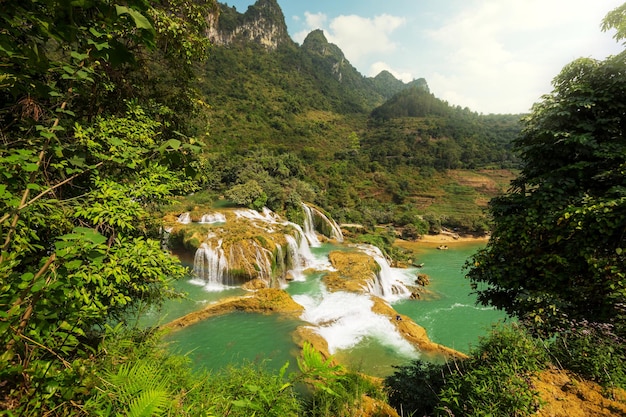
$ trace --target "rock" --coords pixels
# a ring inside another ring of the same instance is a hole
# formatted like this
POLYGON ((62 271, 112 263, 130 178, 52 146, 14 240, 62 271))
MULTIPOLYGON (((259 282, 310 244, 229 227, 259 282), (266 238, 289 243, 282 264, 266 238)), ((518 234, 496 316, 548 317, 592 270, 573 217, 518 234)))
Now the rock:
POLYGON ((422 286, 422 287, 430 284, 430 277, 427 275, 418 273, 417 276, 415 283, 420 286, 422 286))
POLYGON ((278 313, 289 314, 297 317, 302 313, 303 307, 295 302, 288 293, 283 290, 271 288, 258 289, 252 296, 237 297, 229 298, 208 306, 201 310, 190 313, 163 326, 164 329, 175 330, 191 325, 208 318, 236 311, 242 311, 260 313, 278 313))
POLYGON ((268 288, 267 282, 261 279, 254 279, 243 284, 242 287, 243 289, 253 291, 268 288))
POLYGON ((425 329, 413 322, 409 316, 402 315, 397 312, 383 300, 372 295, 373 304, 372 311, 388 318, 390 322, 394 324, 399 333, 408 341, 421 351, 428 355, 435 357, 442 357, 446 359, 455 358, 462 359, 467 358, 467 355, 455 350, 439 344, 432 342, 428 337, 425 329))
POLYGON ((357 293, 367 293, 368 284, 373 278, 380 267, 372 257, 362 252, 356 252, 334 251, 329 253, 329 259, 332 265, 336 270, 329 273, 323 278, 325 284, 328 290, 333 292, 342 291, 357 293))

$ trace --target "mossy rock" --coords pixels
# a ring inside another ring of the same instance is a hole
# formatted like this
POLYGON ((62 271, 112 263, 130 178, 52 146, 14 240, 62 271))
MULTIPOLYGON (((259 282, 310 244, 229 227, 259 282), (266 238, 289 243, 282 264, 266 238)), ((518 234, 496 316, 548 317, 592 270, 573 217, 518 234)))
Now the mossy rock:
POLYGON ((336 270, 329 273, 323 278, 324 283, 330 292, 345 291, 357 293, 366 293, 368 285, 380 270, 378 263, 369 255, 365 253, 357 251, 346 252, 344 251, 333 251, 329 253, 329 259, 332 265, 336 270))

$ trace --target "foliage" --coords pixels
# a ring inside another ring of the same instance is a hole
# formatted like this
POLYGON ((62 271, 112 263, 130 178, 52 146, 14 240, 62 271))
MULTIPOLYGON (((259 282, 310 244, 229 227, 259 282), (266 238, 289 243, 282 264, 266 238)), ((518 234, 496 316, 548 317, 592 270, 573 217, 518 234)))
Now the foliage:
MULTIPOLYGON (((152 53, 175 54, 204 42, 190 32, 189 42, 183 44, 171 39, 168 52, 158 50, 172 34, 154 23, 179 2, 151 6, 142 1, 130 1, 122 5, 103 0, 90 2, 64 2, 48 0, 36 2, 5 1, 1 12, 0 59, 2 90, 0 94, 0 117, 2 121, 0 157, 0 242, 0 325, 3 354, 0 358, 0 399, 2 407, 23 415, 40 415, 80 404, 93 385, 94 368, 88 362, 101 354, 108 324, 125 321, 142 309, 176 295, 170 282, 185 275, 182 265, 160 248, 160 225, 155 213, 171 196, 192 189, 180 165, 190 161, 199 148, 185 135, 171 131, 173 119, 165 101, 158 102, 138 93, 143 87, 131 81, 143 71, 141 61, 152 53)), ((142 86, 155 81, 144 73, 142 86)), ((198 12, 206 3, 196 2, 198 12)), ((181 86, 189 78, 180 76, 181 86)))
POLYGON ((401 367, 385 381, 390 390, 390 403, 399 411, 421 415, 519 416, 530 415, 537 411, 539 404, 539 394, 534 390, 530 379, 533 373, 543 369, 548 361, 547 351, 542 342, 530 336, 523 328, 516 325, 500 325, 495 327, 489 335, 481 340, 479 344, 471 353, 469 359, 443 364, 428 364, 418 360, 407 366, 401 367))
POLYGON ((437 98, 425 88, 413 87, 405 89, 371 112, 368 131, 363 141, 372 161, 376 161, 389 168, 399 165, 407 165, 421 167, 432 167, 439 170, 462 168, 499 167, 510 168, 516 166, 517 160, 511 149, 510 143, 519 133, 519 115, 479 115, 466 108, 455 107, 437 98))
POLYGON ((301 374, 298 379, 306 382, 314 388, 306 404, 306 415, 313 416, 356 416, 364 395, 379 399, 384 399, 384 395, 379 386, 366 377, 355 372, 345 370, 341 365, 332 365, 333 359, 332 357, 326 359, 309 344, 305 343, 303 347, 302 356, 297 360, 301 374))
MULTIPOLYGON (((280 31, 284 22, 271 8, 256 8, 254 17, 249 8, 244 14, 224 5, 218 29, 234 39, 227 47, 216 45, 197 85, 210 108, 206 111, 211 123, 207 144, 213 153, 206 156, 208 164, 197 171, 207 176, 207 187, 222 192, 249 179, 255 179, 268 197, 267 206, 278 212, 298 213, 292 202, 299 199, 312 202, 328 211, 338 221, 369 225, 390 223, 403 215, 403 204, 417 206, 433 192, 438 192, 441 184, 429 184, 429 176, 452 167, 473 168, 513 167, 517 163, 510 149, 511 139, 519 133, 518 115, 479 115, 467 109, 456 108, 431 96, 426 80, 420 79, 406 84, 387 73, 373 78, 363 77, 348 63, 340 49, 329 43, 321 30, 310 32, 301 47, 283 38, 276 49, 265 48, 234 29, 258 19, 261 26, 270 24, 280 31), (300 196, 300 188, 265 169, 269 176, 260 170, 252 157, 264 153, 280 157, 286 153, 299 160, 303 169, 297 176, 297 183, 309 189, 314 198, 300 196), (394 118, 382 121, 369 116, 379 105, 390 109, 390 113, 407 113, 413 97, 403 101, 392 97, 396 92, 400 96, 404 90, 409 97, 413 91, 426 94, 423 102, 429 103, 431 110, 426 116, 394 118), (254 178, 238 179, 232 177, 233 168, 250 173, 248 166, 254 167, 254 178), (382 210, 370 210, 371 203, 364 200, 376 200, 382 210)), ((475 198, 470 203, 473 211, 448 217, 472 230, 482 230, 485 224, 483 212, 476 210, 475 198)), ((438 206, 433 210, 466 209, 466 203, 449 196, 445 209, 438 206)), ((419 215, 427 214, 432 208, 419 206, 419 215)))
POLYGON ((418 359, 407 365, 397 367, 393 374, 385 378, 385 384, 389 392, 389 404, 395 408, 402 415, 428 416, 432 415, 436 407, 439 403, 439 393, 445 384, 445 380, 452 370, 449 366, 425 361, 418 359))
POLYGON ((250 180, 245 183, 235 185, 227 191, 225 195, 227 199, 239 205, 246 206, 252 209, 261 210, 265 205, 267 201, 267 196, 263 191, 259 184, 254 180, 250 180))
POLYGON ((626 301, 626 245, 624 231, 626 226, 626 138, 622 131, 623 116, 626 109, 626 55, 622 54, 603 61, 582 58, 571 63, 553 80, 555 90, 534 106, 532 114, 526 119, 523 134, 516 143, 525 165, 508 195, 493 199, 490 205, 494 226, 492 238, 486 248, 478 253, 469 264, 469 277, 481 303, 493 305, 519 317, 531 319, 537 329, 552 331, 572 320, 614 324, 618 335, 624 336, 624 316, 622 307, 626 301))
POLYGON ((611 325, 585 322, 571 322, 569 327, 560 331, 550 347, 550 351, 557 363, 565 368, 575 372, 585 378, 598 382, 604 386, 614 386, 626 388, 626 370, 623 365, 626 361, 626 347, 625 340, 614 333, 611 325))
POLYGON ((494 416, 521 416, 534 414, 540 406, 539 395, 533 388, 531 379, 532 373, 541 370, 547 363, 547 352, 542 342, 531 337, 523 328, 514 325, 497 327, 488 337, 483 339, 469 360, 461 362, 459 370, 450 376, 440 394, 439 415, 448 415, 448 411, 455 415, 494 416))

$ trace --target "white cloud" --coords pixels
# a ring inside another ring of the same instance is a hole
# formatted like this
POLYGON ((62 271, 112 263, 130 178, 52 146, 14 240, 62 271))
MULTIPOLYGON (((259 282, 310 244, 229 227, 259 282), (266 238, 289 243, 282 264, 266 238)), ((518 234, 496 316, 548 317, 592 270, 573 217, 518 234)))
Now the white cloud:
MULTIPOLYGON (((294 35, 293 38, 295 41, 301 44, 309 33, 314 30, 319 29, 323 29, 326 27, 326 23, 328 19, 327 15, 323 13, 311 13, 307 11, 305 14, 305 28, 294 35)), ((298 17, 294 17, 295 20, 300 20, 298 17)))
POLYGON ((294 35, 294 40, 301 43, 309 32, 316 29, 323 29, 328 41, 339 46, 351 63, 358 67, 366 65, 364 59, 369 56, 378 56, 392 52, 397 48, 397 44, 391 40, 390 35, 397 29, 406 23, 406 18, 384 14, 369 18, 356 15, 341 15, 334 18, 327 24, 328 18, 325 14, 321 13, 314 14, 309 12, 305 12, 305 28, 294 35))
POLYGON ((398 46, 390 40, 390 34, 405 23, 404 18, 384 14, 371 18, 367 18, 355 15, 341 15, 331 21, 328 37, 343 50, 350 61, 358 61, 363 57, 369 55, 378 55, 388 53, 394 51, 398 46))
POLYGON ((581 0, 499 0, 495 1, 474 1, 438 28, 427 33, 437 48, 445 52, 439 56, 440 62, 435 73, 426 77, 431 89, 437 96, 455 104, 486 112, 520 112, 529 110, 531 104, 543 94, 550 91, 550 81, 566 63, 580 56, 581 46, 588 45, 587 56, 599 52, 598 58, 604 58, 601 49, 593 46, 602 43, 602 39, 610 36, 600 33, 599 24, 610 7, 598 9, 598 3, 581 0))

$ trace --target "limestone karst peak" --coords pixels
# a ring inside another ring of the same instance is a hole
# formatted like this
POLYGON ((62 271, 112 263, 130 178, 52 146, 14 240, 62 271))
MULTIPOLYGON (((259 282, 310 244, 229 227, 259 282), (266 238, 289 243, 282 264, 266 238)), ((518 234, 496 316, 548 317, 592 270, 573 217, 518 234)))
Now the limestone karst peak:
POLYGON ((255 42, 269 50, 274 50, 284 43, 291 43, 292 41, 288 34, 283 12, 276 0, 258 0, 243 13, 225 4, 220 4, 220 11, 219 16, 211 25, 210 38, 216 45, 227 45, 238 42, 255 42))

